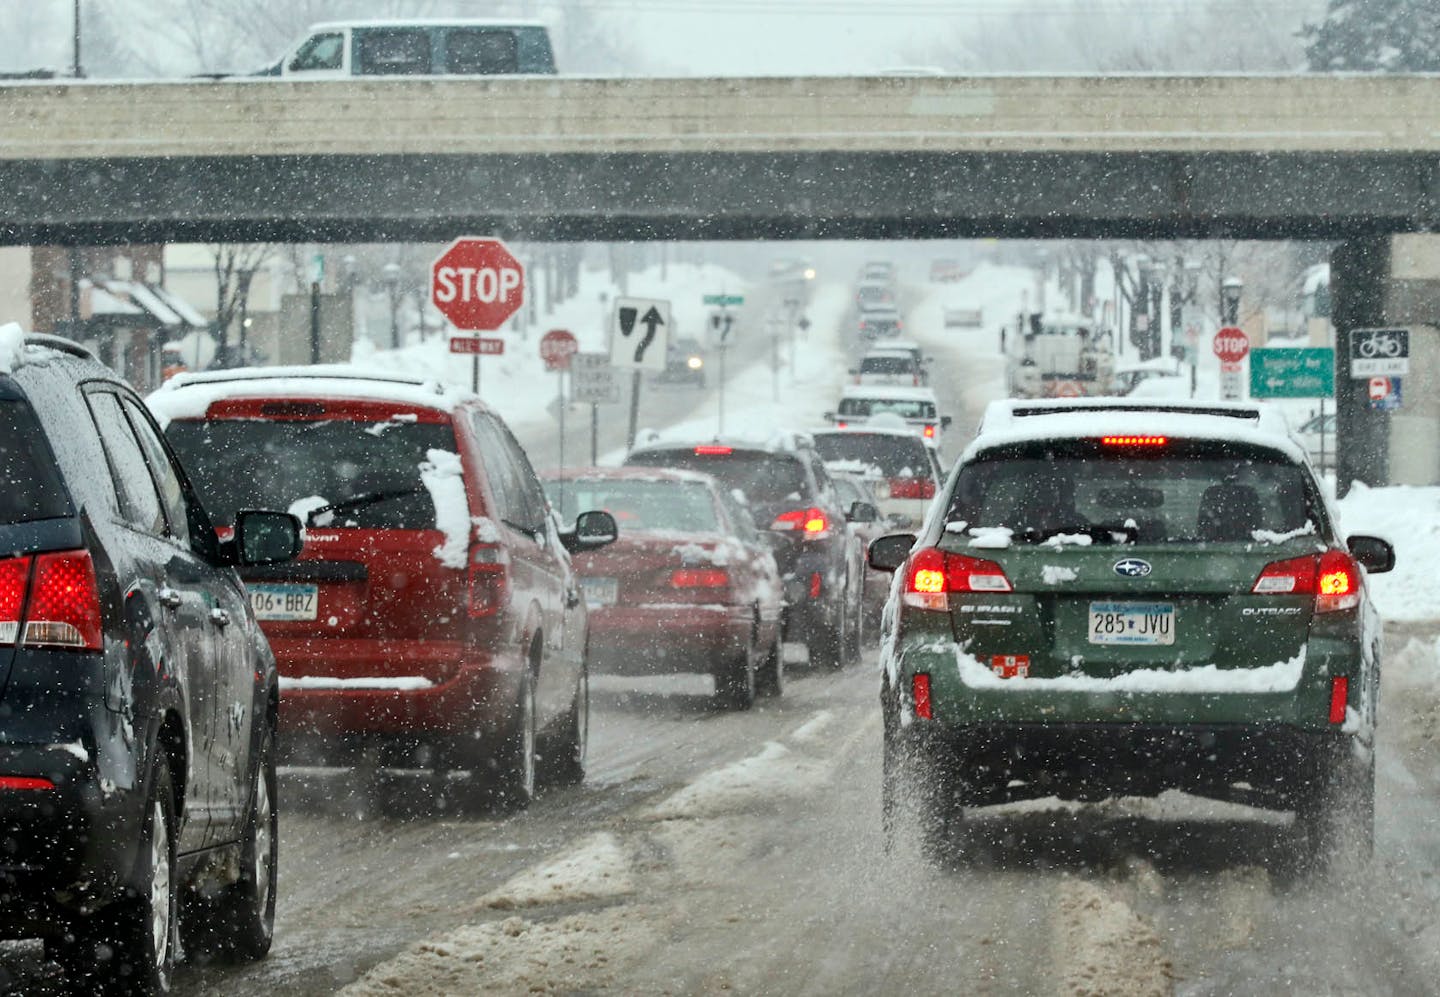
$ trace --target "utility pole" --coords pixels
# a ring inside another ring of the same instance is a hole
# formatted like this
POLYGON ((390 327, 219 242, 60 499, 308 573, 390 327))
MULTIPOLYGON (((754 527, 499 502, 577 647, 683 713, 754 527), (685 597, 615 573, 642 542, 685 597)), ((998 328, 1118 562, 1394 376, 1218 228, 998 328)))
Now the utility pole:
POLYGON ((72 58, 72 77, 76 79, 83 78, 82 59, 82 37, 81 0, 73 0, 73 35, 72 58))

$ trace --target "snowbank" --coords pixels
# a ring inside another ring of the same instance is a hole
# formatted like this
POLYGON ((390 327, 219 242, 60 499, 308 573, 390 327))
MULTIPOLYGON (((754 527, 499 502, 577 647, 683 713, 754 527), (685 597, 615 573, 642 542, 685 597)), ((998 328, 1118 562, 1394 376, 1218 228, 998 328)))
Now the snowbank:
POLYGON ((22 361, 24 350, 24 333, 21 327, 15 323, 0 325, 0 373, 11 373, 22 361))
POLYGON ((1370 576, 1370 588, 1378 611, 1388 622, 1419 622, 1440 620, 1440 585, 1436 585, 1436 571, 1440 561, 1440 487, 1398 486, 1371 488, 1356 482, 1344 499, 1338 503, 1342 532, 1377 535, 1391 542, 1396 547, 1396 567, 1391 573, 1370 576))

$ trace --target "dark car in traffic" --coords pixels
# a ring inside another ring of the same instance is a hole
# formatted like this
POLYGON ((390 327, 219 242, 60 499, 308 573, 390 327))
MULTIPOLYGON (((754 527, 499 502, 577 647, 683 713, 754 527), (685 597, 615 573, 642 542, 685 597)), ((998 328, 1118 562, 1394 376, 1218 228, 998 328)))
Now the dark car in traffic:
POLYGON ((229 539, 219 538, 193 488, 139 397, 84 350, 62 339, 21 336, 13 325, 0 333, 0 673, 0 938, 40 937, 76 992, 164 992, 182 936, 188 953, 257 960, 271 947, 276 891, 275 733, 279 690, 276 665, 235 570, 287 562, 299 549, 299 524, 286 513, 238 510, 229 539))
POLYGON ((238 507, 260 503, 290 508, 306 522, 303 552, 293 564, 243 572, 251 600, 278 658, 281 676, 280 717, 288 758, 320 764, 350 765, 367 752, 385 765, 471 773, 461 792, 485 804, 523 808, 536 792, 538 759, 548 760, 541 776, 559 783, 583 780, 588 740, 587 616, 569 553, 613 541, 614 521, 604 513, 582 515, 570 533, 559 531, 529 460, 500 417, 472 395, 425 381, 341 367, 255 369, 179 376, 149 398, 213 514, 227 526, 238 507))
POLYGON ((836 669, 858 657, 861 641, 863 576, 852 562, 852 540, 845 527, 851 513, 867 514, 867 508, 844 509, 811 439, 803 434, 779 433, 770 441, 713 440, 706 442, 654 442, 633 449, 624 460, 627 466, 666 467, 705 473, 744 495, 758 525, 785 538, 774 550, 786 589, 785 640, 806 644, 812 665, 836 669))
POLYGON ((757 695, 774 696, 783 693, 784 663, 780 642, 784 604, 782 582, 768 538, 757 529, 748 508, 712 477, 693 472, 648 468, 587 468, 546 475, 546 490, 565 523, 584 509, 603 509, 614 516, 620 529, 619 540, 608 548, 576 554, 575 563, 590 611, 591 667, 597 672, 631 675, 698 673, 714 675, 717 703, 732 709, 749 709, 757 695))

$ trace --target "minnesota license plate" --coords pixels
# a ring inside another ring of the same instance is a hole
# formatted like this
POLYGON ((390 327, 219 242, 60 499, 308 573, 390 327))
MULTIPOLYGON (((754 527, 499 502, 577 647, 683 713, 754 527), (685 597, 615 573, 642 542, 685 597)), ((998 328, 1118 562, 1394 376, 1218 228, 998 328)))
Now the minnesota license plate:
POLYGON ((616 578, 581 578, 582 591, 588 608, 595 608, 613 605, 616 602, 618 587, 616 578))
POLYGON ((318 586, 313 584, 294 584, 250 583, 247 587, 256 618, 263 621, 303 621, 317 619, 318 586))
POLYGON ((1092 602, 1089 607, 1088 639, 1090 643, 1100 645, 1173 645, 1175 641, 1175 613, 1173 604, 1164 603, 1092 602))

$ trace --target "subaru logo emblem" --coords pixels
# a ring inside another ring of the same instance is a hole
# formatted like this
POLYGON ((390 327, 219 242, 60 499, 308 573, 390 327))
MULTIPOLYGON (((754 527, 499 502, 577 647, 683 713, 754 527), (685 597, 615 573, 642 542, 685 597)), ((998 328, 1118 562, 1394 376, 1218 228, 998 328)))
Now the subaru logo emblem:
POLYGON ((1130 578, 1139 578, 1147 576, 1152 572, 1152 565, 1143 559, 1135 558, 1124 558, 1114 564, 1113 569, 1117 575, 1130 578))

